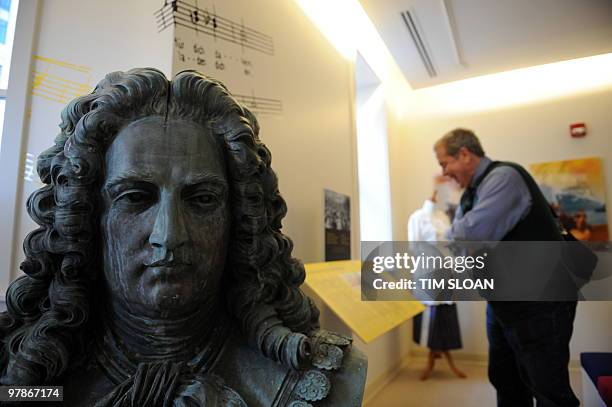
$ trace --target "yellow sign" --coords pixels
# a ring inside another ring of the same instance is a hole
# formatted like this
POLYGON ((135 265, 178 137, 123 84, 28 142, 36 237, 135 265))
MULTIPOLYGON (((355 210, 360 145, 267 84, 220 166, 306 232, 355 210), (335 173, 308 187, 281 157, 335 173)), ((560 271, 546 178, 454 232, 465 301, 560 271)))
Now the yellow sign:
POLYGON ((333 261, 335 262, 311 263, 305 265, 307 286, 315 292, 361 340, 368 343, 424 310, 424 306, 418 301, 389 302, 385 301, 361 301, 361 278, 360 271, 361 261, 333 261))

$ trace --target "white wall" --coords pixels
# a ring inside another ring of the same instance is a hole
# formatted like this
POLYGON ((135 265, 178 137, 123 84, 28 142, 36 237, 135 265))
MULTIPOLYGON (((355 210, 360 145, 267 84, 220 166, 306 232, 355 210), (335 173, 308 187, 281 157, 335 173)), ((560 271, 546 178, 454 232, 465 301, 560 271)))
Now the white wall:
POLYGON ((382 86, 357 87, 356 109, 357 123, 359 191, 360 203, 360 234, 363 241, 385 241, 392 240, 392 220, 390 194, 386 113, 382 86))
MULTIPOLYGON (((526 166, 532 163, 596 156, 603 160, 604 174, 607 190, 608 208, 612 198, 612 113, 612 88, 608 87, 587 93, 575 94, 524 105, 516 105, 491 110, 459 114, 441 110, 421 115, 390 116, 390 155, 392 172, 391 177, 394 214, 394 239, 404 239, 406 218, 422 204, 423 199, 431 194, 431 176, 440 171, 432 151, 433 143, 447 131, 459 126, 473 129, 480 138, 487 155, 493 159, 514 161, 526 166), (568 125, 573 122, 586 122, 589 133, 585 139, 572 139, 569 135, 568 125)), ((572 361, 578 360, 580 351, 612 351, 612 302, 589 302, 579 304, 574 335, 571 343, 572 361)), ((484 327, 484 303, 465 303, 460 305, 460 315, 464 344, 463 354, 485 356, 488 350, 484 327)), ((413 104, 419 105, 420 90, 411 95, 413 104)), ((612 211, 608 210, 608 222, 612 227, 612 211)))

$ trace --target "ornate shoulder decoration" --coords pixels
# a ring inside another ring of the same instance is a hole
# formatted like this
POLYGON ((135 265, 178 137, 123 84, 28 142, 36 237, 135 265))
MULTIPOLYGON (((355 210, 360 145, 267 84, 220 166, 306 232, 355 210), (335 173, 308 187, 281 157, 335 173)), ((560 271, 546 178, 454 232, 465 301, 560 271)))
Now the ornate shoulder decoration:
POLYGON ((341 368, 345 350, 349 349, 352 343, 352 339, 339 334, 323 330, 316 330, 309 337, 311 345, 311 366, 302 370, 289 372, 282 389, 273 406, 278 407, 284 406, 291 407, 315 407, 318 402, 326 398, 331 390, 331 378, 336 370, 341 368))

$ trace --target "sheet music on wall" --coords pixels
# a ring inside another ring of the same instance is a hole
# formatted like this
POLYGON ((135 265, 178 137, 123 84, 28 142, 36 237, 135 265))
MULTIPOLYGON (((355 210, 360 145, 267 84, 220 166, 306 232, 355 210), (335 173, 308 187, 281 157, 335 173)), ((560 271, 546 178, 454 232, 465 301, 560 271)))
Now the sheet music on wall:
POLYGON ((160 32, 174 26, 174 58, 173 71, 178 72, 185 69, 196 69, 224 82, 228 85, 233 96, 257 115, 283 115, 283 101, 271 94, 269 89, 259 89, 262 77, 273 75, 275 50, 273 38, 263 28, 248 25, 242 16, 228 18, 229 10, 218 11, 218 7, 230 7, 225 3, 216 4, 212 1, 192 0, 165 0, 154 14, 155 21, 160 32))
POLYGON ((161 31, 173 25, 184 27, 205 35, 211 36, 216 40, 224 41, 239 45, 243 48, 247 48, 270 55, 274 55, 274 43, 272 37, 255 29, 245 26, 243 19, 239 22, 217 15, 214 4, 211 11, 206 8, 202 8, 198 7, 198 2, 191 4, 186 1, 176 0, 172 1, 165 1, 162 7, 155 14, 159 30, 161 31))
MULTIPOLYGON (((75 98, 87 94, 91 91, 93 81, 91 67, 68 61, 55 58, 45 55, 34 55, 34 65, 31 72, 32 82, 31 94, 33 98, 33 106, 39 111, 49 112, 55 122, 61 110, 68 103, 75 98)), ((23 178, 26 188, 24 192, 29 195, 34 189, 43 186, 36 171, 38 152, 46 149, 52 140, 45 137, 33 137, 28 139, 28 149, 23 160, 23 178)), ((32 106, 30 106, 27 113, 27 120, 31 121, 32 106)), ((35 121, 29 126, 40 126, 42 122, 35 121)), ((32 134, 46 134, 32 128, 32 134)), ((23 198, 27 200, 27 195, 23 198)))
POLYGON ((44 56, 36 55, 34 58, 35 63, 32 73, 32 88, 31 92, 33 96, 64 105, 76 97, 89 93, 91 90, 92 76, 90 67, 85 66, 44 56))

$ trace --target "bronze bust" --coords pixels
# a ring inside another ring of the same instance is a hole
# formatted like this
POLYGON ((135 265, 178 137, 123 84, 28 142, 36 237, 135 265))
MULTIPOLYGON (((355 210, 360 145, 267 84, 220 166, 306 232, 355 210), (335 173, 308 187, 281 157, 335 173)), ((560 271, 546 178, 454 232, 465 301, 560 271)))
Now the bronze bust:
POLYGON ((221 83, 193 71, 180 72, 171 82, 158 70, 148 68, 108 74, 91 94, 74 99, 62 112, 61 132, 52 147, 39 156, 37 170, 44 186, 31 195, 26 206, 31 217, 40 226, 24 239, 25 260, 20 267, 25 274, 11 284, 6 294, 7 311, 0 314, 0 385, 63 385, 65 406, 361 406, 367 361, 346 337, 319 329, 316 305, 299 289, 305 278, 303 264, 291 257, 292 241, 281 232, 281 222, 287 210, 271 166, 271 153, 260 140, 258 122, 248 110, 235 101, 221 83))

